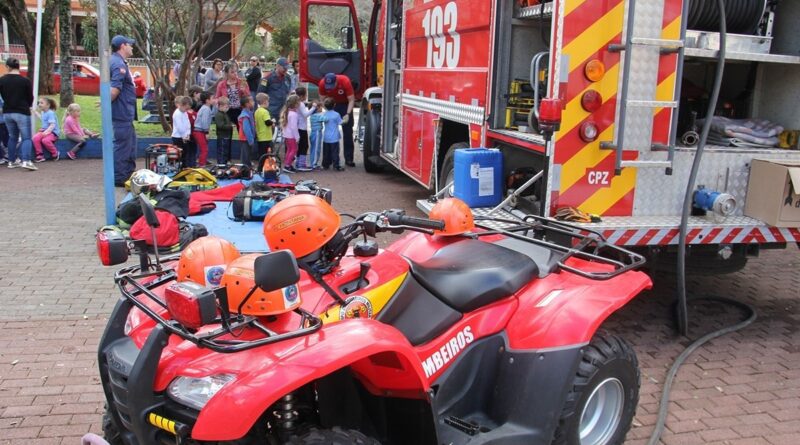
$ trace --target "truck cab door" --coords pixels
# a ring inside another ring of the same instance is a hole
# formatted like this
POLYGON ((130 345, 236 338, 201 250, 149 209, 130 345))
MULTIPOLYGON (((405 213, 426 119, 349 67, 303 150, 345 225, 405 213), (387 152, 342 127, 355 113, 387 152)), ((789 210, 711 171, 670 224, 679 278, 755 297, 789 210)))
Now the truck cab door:
POLYGON ((367 85, 364 67, 364 50, 357 16, 353 0, 301 0, 300 31, 299 51, 300 55, 300 81, 317 83, 329 72, 348 76, 356 94, 356 98, 360 98, 367 85))

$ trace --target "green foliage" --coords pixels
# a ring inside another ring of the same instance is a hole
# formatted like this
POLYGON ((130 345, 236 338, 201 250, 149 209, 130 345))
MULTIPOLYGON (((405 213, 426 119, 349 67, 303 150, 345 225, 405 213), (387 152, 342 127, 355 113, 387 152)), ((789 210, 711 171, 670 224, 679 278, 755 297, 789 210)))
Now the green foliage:
POLYGON ((274 48, 278 54, 287 54, 292 53, 297 54, 299 50, 299 21, 296 17, 289 20, 280 27, 275 30, 272 35, 272 43, 274 48))
MULTIPOLYGON (((98 52, 98 45, 97 24, 96 17, 92 16, 89 16, 83 19, 82 24, 83 34, 81 44, 86 52, 93 56, 97 56, 98 52)), ((110 38, 118 34, 131 36, 131 33, 127 26, 119 19, 110 19, 109 24, 110 38)), ((138 48, 134 45, 134 57, 138 57, 138 48)))

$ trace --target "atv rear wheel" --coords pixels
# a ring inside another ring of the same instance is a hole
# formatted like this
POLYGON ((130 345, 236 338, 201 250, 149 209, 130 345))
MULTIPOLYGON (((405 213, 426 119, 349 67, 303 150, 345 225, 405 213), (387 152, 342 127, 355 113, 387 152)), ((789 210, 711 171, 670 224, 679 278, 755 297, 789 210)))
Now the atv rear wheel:
POLYGON ((617 445, 622 444, 629 429, 638 403, 640 378, 637 358, 631 346, 619 337, 606 334, 597 334, 587 346, 583 348, 583 356, 575 376, 572 387, 567 396, 553 443, 559 445, 617 445))
POLYGON ((321 430, 315 429, 299 437, 292 438, 287 444, 290 445, 380 445, 380 442, 357 431, 353 430, 345 430, 335 426, 334 428, 321 430))
POLYGON ((106 405, 104 414, 102 418, 102 428, 104 439, 111 445, 124 445, 119 429, 117 426, 115 421, 109 410, 108 405, 106 405))

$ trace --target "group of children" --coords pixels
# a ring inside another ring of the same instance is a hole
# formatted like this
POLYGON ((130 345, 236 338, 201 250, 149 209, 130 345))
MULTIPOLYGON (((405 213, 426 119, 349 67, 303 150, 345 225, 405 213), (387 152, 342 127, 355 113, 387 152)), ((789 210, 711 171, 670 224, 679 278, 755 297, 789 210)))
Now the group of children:
POLYGON ((283 171, 288 172, 322 170, 332 167, 337 171, 344 170, 339 161, 339 144, 341 137, 339 126, 342 122, 341 116, 334 109, 333 99, 327 99, 321 108, 315 102, 310 108, 306 106, 307 92, 306 87, 299 87, 287 99, 277 119, 269 114, 269 95, 259 92, 255 97, 256 105, 250 95, 240 99, 242 110, 236 122, 232 122, 228 113, 230 103, 227 97, 213 98, 207 93, 199 91, 190 91, 194 97, 180 96, 176 98, 176 109, 172 117, 173 130, 172 137, 173 143, 182 149, 184 167, 205 166, 208 162, 208 135, 212 121, 215 125, 217 138, 216 159, 218 165, 231 163, 231 147, 235 140, 239 143, 241 163, 249 166, 265 154, 280 155, 273 144, 280 138, 284 143, 283 171))
MULTIPOLYGON (((44 149, 50 153, 52 160, 60 160, 60 154, 55 144, 61 134, 61 129, 56 115, 57 105, 54 99, 47 97, 42 97, 38 101, 35 113, 41 124, 40 130, 31 137, 34 148, 35 156, 34 162, 45 162, 44 149)), ((76 144, 67 151, 67 156, 73 160, 77 158, 77 154, 85 145, 87 139, 98 137, 98 133, 93 132, 81 126, 80 121, 81 107, 76 103, 68 105, 63 124, 64 138, 76 144)))

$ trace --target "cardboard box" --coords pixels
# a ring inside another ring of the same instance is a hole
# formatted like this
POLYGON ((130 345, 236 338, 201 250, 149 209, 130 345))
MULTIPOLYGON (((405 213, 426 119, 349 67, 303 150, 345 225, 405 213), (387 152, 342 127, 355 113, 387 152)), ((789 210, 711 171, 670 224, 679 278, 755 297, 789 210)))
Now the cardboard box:
POLYGON ((751 167, 744 213, 747 216, 761 220, 772 226, 779 227, 800 227, 800 160, 783 160, 753 159, 751 167))

